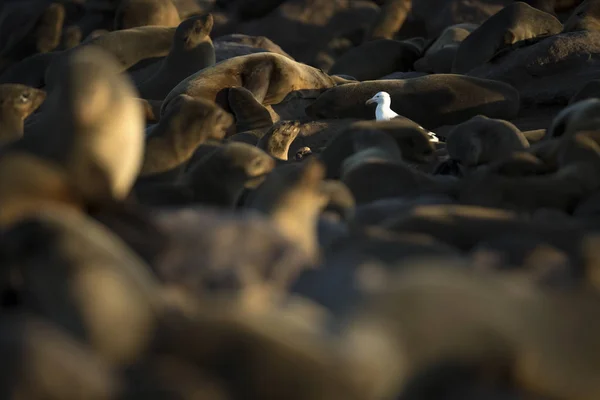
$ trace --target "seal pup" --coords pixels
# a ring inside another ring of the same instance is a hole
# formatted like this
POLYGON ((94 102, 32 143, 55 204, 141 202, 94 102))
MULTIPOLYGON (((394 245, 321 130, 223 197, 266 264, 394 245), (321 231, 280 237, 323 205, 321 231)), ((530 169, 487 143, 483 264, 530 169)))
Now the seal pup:
POLYGON ((164 114, 173 98, 180 94, 187 94, 193 97, 201 97, 214 101, 222 90, 229 87, 240 86, 249 90, 259 102, 265 105, 276 104, 283 100, 288 93, 301 89, 314 89, 329 88, 335 86, 339 80, 328 75, 316 68, 291 60, 284 56, 273 53, 257 53, 226 60, 214 66, 198 72, 184 80, 169 93, 163 103, 161 114, 164 114))
POLYGON ((139 176, 144 177, 181 169, 191 158, 198 147, 208 139, 220 140, 224 138, 226 131, 233 123, 233 118, 218 106, 212 102, 200 98, 196 99, 186 95, 181 95, 173 101, 172 106, 147 135, 145 147, 144 158, 139 176))
POLYGON ((451 159, 460 162, 463 166, 471 167, 492 162, 508 156, 513 152, 523 151, 529 147, 529 143, 525 137, 518 128, 508 121, 493 119, 480 115, 474 117, 463 123, 458 125, 449 132, 446 141, 446 148, 451 159))
POLYGON ((30 115, 43 103, 46 97, 46 92, 42 90, 19 84, 0 84, 0 146, 12 141, 19 139, 23 135, 24 129, 24 121, 30 115))
MULTIPOLYGON (((406 118, 399 115, 391 109, 391 98, 389 93, 383 91, 377 93, 370 99, 366 101, 365 105, 373 104, 373 103, 377 104, 375 114, 377 121, 387 121, 392 119, 401 118, 406 118)), ((439 138, 433 132, 429 131, 426 133, 429 135, 432 142, 439 142, 439 138)), ((424 129, 420 125, 419 128, 424 129)))
POLYGON ((358 83, 349 83, 330 88, 323 93, 305 110, 307 115, 316 119, 339 118, 349 118, 372 119, 372 111, 365 105, 366 101, 380 91, 388 92, 395 107, 404 116, 418 123, 427 129, 434 129, 439 126, 458 124, 478 114, 485 115, 492 118, 500 118, 509 120, 516 117, 520 106, 518 90, 503 82, 451 74, 434 74, 410 79, 366 81, 358 83))
POLYGON ((178 10, 171 0, 124 0, 119 2, 115 15, 114 22, 114 30, 120 30, 144 26, 178 26, 181 22, 178 10))
POLYGON ((560 21, 552 15, 521 2, 515 2, 505 7, 490 17, 479 27, 464 39, 457 50, 452 69, 452 73, 464 74, 493 58, 495 54, 507 46, 526 40, 553 35, 561 32, 563 27, 560 21))
POLYGON ((257 147, 262 149, 277 160, 288 161, 288 153, 291 145, 298 135, 300 131, 300 124, 296 121, 280 121, 272 126, 263 137, 260 138, 257 144, 257 147))
POLYGON ((141 83, 137 85, 141 98, 163 100, 175 86, 191 75, 215 64, 215 54, 213 45, 209 35, 214 24, 212 13, 203 16, 193 17, 182 22, 176 29, 171 48, 166 58, 162 60, 155 74, 141 83))
POLYGON ((125 75, 121 75, 118 61, 108 53, 94 46, 74 50, 62 61, 48 86, 57 89, 50 91, 46 100, 47 106, 33 125, 27 128, 24 138, 6 147, 13 149, 25 151, 57 163, 65 168, 70 178, 85 196, 101 196, 122 199, 126 197, 142 165, 144 142, 144 119, 142 106, 136 99, 137 94, 132 84, 125 75), (52 141, 48 142, 48 129, 52 130, 52 141), (100 181, 108 187, 99 187, 100 181))

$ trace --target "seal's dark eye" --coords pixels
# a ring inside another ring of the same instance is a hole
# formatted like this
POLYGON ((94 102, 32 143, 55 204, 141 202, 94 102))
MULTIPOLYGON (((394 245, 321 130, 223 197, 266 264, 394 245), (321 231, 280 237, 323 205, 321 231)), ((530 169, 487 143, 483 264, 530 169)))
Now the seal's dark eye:
POLYGON ((26 103, 30 101, 30 93, 26 92, 27 93, 22 93, 19 97, 19 102, 22 103, 26 103))

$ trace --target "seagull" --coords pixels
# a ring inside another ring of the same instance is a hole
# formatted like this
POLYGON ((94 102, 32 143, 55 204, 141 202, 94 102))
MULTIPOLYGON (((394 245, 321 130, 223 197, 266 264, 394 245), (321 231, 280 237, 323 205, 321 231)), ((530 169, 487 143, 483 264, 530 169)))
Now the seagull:
MULTIPOLYGON (((376 119, 378 121, 385 121, 397 118, 406 118, 401 116, 395 112, 391 108, 391 98, 388 92, 382 91, 376 94, 370 99, 366 101, 365 105, 376 103, 377 105, 375 113, 376 119)), ((432 142, 439 142, 439 140, 435 133, 427 130, 420 126, 419 127, 427 132, 432 142)))

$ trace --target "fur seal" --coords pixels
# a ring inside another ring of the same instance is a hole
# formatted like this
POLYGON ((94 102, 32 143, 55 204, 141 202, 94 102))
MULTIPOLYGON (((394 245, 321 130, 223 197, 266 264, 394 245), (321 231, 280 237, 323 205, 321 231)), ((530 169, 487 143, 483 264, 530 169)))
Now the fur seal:
POLYGON ((126 70, 143 60, 159 57, 164 57, 168 55, 172 45, 174 36, 177 28, 173 27, 146 26, 110 32, 103 35, 92 38, 87 38, 76 49, 82 46, 97 46, 110 53, 119 61, 122 71, 126 70))
POLYGON ((588 130, 593 131, 598 130, 600 119, 599 115, 600 109, 600 99, 594 98, 590 98, 573 103, 565 108, 555 117, 544 138, 549 139, 564 136, 571 136, 579 132, 588 130))
POLYGON ((114 30, 120 30, 144 26, 178 26, 181 22, 179 14, 177 9, 171 0, 124 0, 119 2, 115 15, 114 24, 114 30))
POLYGON ((471 167, 491 162, 507 156, 512 152, 525 150, 529 147, 529 143, 525 137, 518 128, 511 123, 507 121, 496 119, 492 119, 479 115, 455 127, 448 135, 446 142, 446 148, 451 159, 458 161, 464 166, 471 167))
POLYGON ((333 75, 342 74, 350 75, 359 81, 371 80, 375 80, 391 73, 398 71, 407 71, 411 69, 415 61, 420 57, 421 53, 419 49, 412 45, 405 42, 387 39, 381 39, 363 43, 357 47, 351 49, 338 58, 334 64, 329 70, 328 73, 333 75))
POLYGON ((60 164, 68 171, 68 175, 85 196, 106 196, 122 199, 126 197, 142 165, 144 138, 144 119, 142 106, 136 99, 137 93, 128 78, 120 74, 121 69, 117 60, 108 53, 94 46, 74 50, 64 58, 53 76, 54 81, 48 82, 48 86, 56 89, 49 92, 44 108, 34 126, 28 126, 24 138, 6 147, 25 151, 60 164), (53 130, 52 140, 48 142, 48 129, 53 130), (98 187, 101 181, 106 187, 98 187))
POLYGON ((421 58, 414 63, 414 69, 417 71, 431 73, 451 73, 453 62, 461 42, 475 30, 479 27, 479 25, 470 23, 464 23, 451 26, 445 29, 442 33, 426 50, 422 58, 421 58))
POLYGON ((571 32, 584 30, 591 31, 600 31, 600 3, 596 0, 585 0, 574 10, 572 12, 570 17, 565 21, 563 32, 571 32))
POLYGON ((113 365, 128 365, 135 360, 149 347, 153 330, 162 307, 158 283, 147 266, 119 239, 107 229, 78 211, 60 206, 40 210, 10 228, 1 239, 8 250, 6 268, 22 277, 18 287, 13 288, 24 307, 56 323, 79 340, 90 345, 101 358, 113 365), (126 330, 115 336, 113 328, 119 325, 126 330))
POLYGON ((75 25, 72 25, 64 28, 60 46, 60 50, 68 50, 75 47, 80 44, 83 38, 81 28, 75 25))
POLYGON ((7 152, 0 157, 0 205, 0 227, 4 228, 13 225, 29 215, 49 206, 61 205, 65 207, 71 207, 75 209, 82 209, 85 204, 69 180, 65 171, 53 163, 39 158, 25 152, 7 152))
POLYGON ((286 57, 275 53, 258 53, 226 60, 214 66, 198 72, 184 80, 169 93, 163 103, 161 114, 164 114, 171 100, 179 94, 187 94, 193 97, 201 97, 214 101, 221 90, 235 86, 241 86, 249 90, 260 103, 267 105, 279 103, 292 91, 302 89, 314 89, 329 88, 334 86, 340 81, 313 67, 293 61, 286 57))
POLYGON ((18 84, 0 84, 0 145, 19 139, 23 135, 24 127, 24 120, 36 110, 44 101, 46 97, 45 91, 18 84))
POLYGON ((275 162, 272 157, 256 147, 244 143, 234 142, 229 142, 222 145, 201 145, 196 153, 204 147, 207 147, 205 156, 193 156, 189 162, 184 175, 174 182, 156 183, 152 181, 141 180, 136 184, 135 193, 140 202, 147 205, 184 205, 196 203, 215 207, 232 209, 237 202, 245 187, 254 187, 261 183, 265 177, 275 166, 275 162))
POLYGON ((183 80, 201 70, 215 64, 215 54, 213 45, 209 35, 213 26, 213 18, 211 13, 203 16, 193 17, 182 22, 177 28, 174 35, 172 45, 168 55, 160 64, 156 73, 142 83, 137 86, 142 98, 161 100, 165 98, 173 88, 183 80))
POLYGON ((144 111, 145 119, 147 124, 155 124, 159 122, 160 116, 160 108, 162 104, 162 101, 156 100, 149 100, 139 98, 141 99, 137 99, 140 103, 144 111))
POLYGON ((169 246, 153 269, 166 286, 180 287, 200 301, 214 301, 225 296, 230 297, 243 308, 248 307, 252 308, 267 300, 267 305, 271 307, 284 298, 286 290, 300 270, 310 267, 310 262, 293 242, 282 236, 270 219, 250 210, 239 210, 234 214, 225 210, 195 206, 177 210, 162 210, 153 213, 153 219, 168 238, 169 246), (237 252, 230 252, 231 248, 236 248, 237 252))
POLYGON ((220 36, 214 39, 215 46, 217 47, 217 60, 220 61, 218 48, 220 44, 229 43, 237 44, 257 49, 261 49, 267 51, 283 55, 293 60, 293 57, 286 53, 281 47, 265 36, 252 36, 241 34, 229 34, 220 36))
POLYGON ((147 134, 144 159, 139 176, 143 177, 174 170, 183 165, 191 158, 197 148, 207 139, 213 139, 220 140, 224 138, 225 132, 233 122, 232 117, 215 104, 201 98, 194 99, 186 95, 181 95, 174 100, 172 105, 156 126, 147 134))
POLYGON ((7 398, 17 398, 40 399, 47 397, 74 400, 83 397, 87 399, 99 400, 112 398, 118 396, 120 383, 116 373, 102 360, 87 347, 52 322, 27 312, 3 312, 0 322, 0 353, 3 359, 3 367, 0 372, 2 384, 0 390, 7 398), (59 382, 65 382, 65 384, 55 384, 59 382))
POLYGON ((408 0, 386 0, 380 10, 367 35, 368 40, 381 39, 392 39, 397 31, 400 30, 412 8, 412 1, 408 0))
MULTIPOLYGON (((3 45, 0 54, 0 72, 10 65, 34 54, 51 52, 59 46, 65 17, 65 9, 63 4, 57 3, 47 4, 39 14, 28 21, 22 26, 9 33, 9 37, 3 45)), ((9 18, 7 14, 5 18, 9 18)))
POLYGON ((451 125, 463 122, 467 119, 479 114, 494 118, 510 119, 516 117, 519 109, 519 93, 511 86, 501 82, 451 74, 437 74, 402 80, 367 81, 359 83, 349 83, 332 88, 324 92, 306 110, 307 115, 316 118, 353 118, 372 119, 372 110, 364 103, 378 92, 385 91, 389 93, 398 113, 418 123, 428 129, 433 129, 442 125, 451 125))
POLYGON ((344 160, 354 153, 355 142, 365 132, 375 132, 374 135, 379 135, 383 133, 392 137, 400 151, 402 159, 408 162, 417 163, 427 163, 431 162, 434 155, 434 147, 425 130, 411 120, 395 119, 388 121, 364 121, 356 122, 352 124, 340 133, 333 137, 318 156, 327 165, 327 179, 337 179, 340 175, 340 168, 344 160))
POLYGON ((268 176, 263 184, 257 188, 247 203, 248 208, 255 209, 271 217, 283 234, 299 246, 311 260, 317 263, 321 256, 317 236, 317 228, 318 216, 328 203, 329 194, 326 185, 324 185, 325 171, 324 165, 313 156, 303 162, 282 165, 277 168, 268 176))
POLYGON ((245 187, 256 187, 268 176, 275 166, 275 161, 266 153, 260 149, 244 143, 230 142, 226 143, 188 167, 184 180, 185 184, 192 193, 195 202, 216 206, 232 208, 237 202, 245 187))
POLYGON ((300 131, 299 124, 297 121, 280 121, 272 126, 263 137, 258 140, 257 147, 262 149, 267 153, 279 160, 288 161, 288 154, 291 144, 298 135, 300 131))
POLYGON ((228 90, 228 105, 235 117, 236 123, 236 133, 249 133, 258 139, 263 136, 266 131, 273 125, 273 120, 270 113, 254 96, 251 92, 243 87, 233 87, 228 90))
POLYGON ((522 2, 516 2, 507 6, 492 16, 462 41, 456 54, 451 72, 463 74, 493 58, 493 56, 505 47, 521 41, 560 33, 563 27, 559 20, 552 15, 532 7, 522 2))

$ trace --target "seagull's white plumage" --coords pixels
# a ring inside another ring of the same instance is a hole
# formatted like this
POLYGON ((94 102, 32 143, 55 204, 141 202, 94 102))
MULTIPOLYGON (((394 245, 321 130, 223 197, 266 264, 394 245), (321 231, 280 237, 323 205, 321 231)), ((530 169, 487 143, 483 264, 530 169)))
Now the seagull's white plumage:
MULTIPOLYGON (((371 99, 367 100, 366 104, 371 104, 376 103, 377 105, 375 113, 376 119, 378 121, 385 121, 400 117, 401 119, 402 117, 391 109, 391 98, 389 93, 382 91, 374 95, 371 99)), ((429 137, 431 142, 439 142, 439 140, 435 134, 435 133, 425 130, 422 126, 420 128, 428 132, 429 137)))

